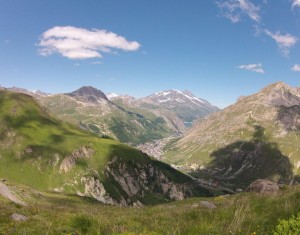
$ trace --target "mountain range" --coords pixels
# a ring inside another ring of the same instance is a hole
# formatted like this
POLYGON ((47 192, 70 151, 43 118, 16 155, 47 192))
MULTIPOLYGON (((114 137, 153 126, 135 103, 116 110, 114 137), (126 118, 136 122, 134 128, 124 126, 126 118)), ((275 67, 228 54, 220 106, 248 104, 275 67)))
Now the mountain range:
POLYGON ((137 99, 128 95, 109 94, 110 100, 105 93, 92 87, 83 87, 73 92, 63 94, 38 96, 37 100, 42 107, 62 120, 78 125, 84 130, 88 130, 107 138, 111 136, 125 143, 138 144, 156 140, 146 146, 154 156, 158 152, 158 158, 187 173, 201 180, 213 181, 226 187, 245 189, 254 180, 260 178, 267 178, 280 183, 290 184, 299 183, 300 152, 299 148, 300 112, 300 89, 291 87, 281 82, 267 86, 257 93, 249 96, 240 97, 236 103, 220 111, 205 100, 193 96, 190 92, 173 90, 159 92, 144 98, 137 99), (186 128, 192 122, 192 128, 186 128))
POLYGON ((109 98, 102 91, 90 86, 84 86, 73 92, 62 94, 54 94, 50 95, 42 92, 32 92, 19 88, 10 88, 7 90, 28 94, 36 98, 38 102, 52 114, 63 120, 79 126, 83 129, 89 130, 98 135, 113 138, 128 144, 135 145, 168 137, 181 135, 192 122, 209 114, 219 109, 208 102, 194 96, 189 91, 182 92, 175 90, 160 92, 144 98, 137 99, 128 95, 121 96, 114 94, 108 94, 109 98))

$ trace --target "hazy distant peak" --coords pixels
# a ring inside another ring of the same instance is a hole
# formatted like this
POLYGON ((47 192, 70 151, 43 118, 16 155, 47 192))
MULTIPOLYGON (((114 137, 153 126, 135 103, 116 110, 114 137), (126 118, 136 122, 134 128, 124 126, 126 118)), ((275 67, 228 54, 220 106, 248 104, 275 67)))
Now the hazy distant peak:
POLYGON ((85 100, 85 101, 94 103, 99 101, 104 100, 108 101, 108 99, 104 93, 102 91, 95 88, 91 86, 84 86, 80 88, 79 89, 67 94, 68 95, 77 98, 85 100))

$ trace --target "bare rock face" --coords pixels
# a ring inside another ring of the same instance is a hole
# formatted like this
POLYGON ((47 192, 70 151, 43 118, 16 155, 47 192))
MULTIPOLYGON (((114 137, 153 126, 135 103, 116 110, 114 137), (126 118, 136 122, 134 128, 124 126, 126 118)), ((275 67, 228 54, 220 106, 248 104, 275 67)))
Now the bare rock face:
POLYGON ((88 158, 92 156, 94 152, 94 151, 92 148, 83 146, 78 149, 73 151, 70 156, 66 157, 62 162, 60 166, 59 172, 62 173, 66 173, 75 165, 77 160, 81 158, 88 158))
POLYGON ((150 163, 143 164, 131 162, 130 164, 120 161, 119 157, 114 157, 107 165, 104 172, 106 179, 109 179, 114 182, 114 187, 118 191, 111 191, 106 188, 102 178, 98 175, 92 176, 88 175, 81 177, 81 183, 84 187, 84 192, 77 191, 77 195, 91 197, 103 203, 112 205, 131 206, 139 207, 144 206, 142 202, 146 195, 150 193, 156 197, 167 200, 181 200, 189 196, 193 195, 190 185, 187 183, 176 183, 171 179, 160 169, 150 163))
POLYGON ((162 172, 151 164, 144 164, 146 165, 136 164, 134 167, 130 168, 125 164, 118 161, 117 156, 106 166, 106 177, 111 177, 121 186, 122 190, 126 193, 128 198, 143 198, 145 191, 150 191, 150 192, 158 195, 158 196, 173 200, 181 200, 193 194, 188 186, 188 185, 176 183, 172 181, 162 172))
POLYGON ((107 193, 103 185, 100 181, 100 180, 94 177, 83 177, 81 180, 81 181, 85 186, 85 191, 83 195, 84 196, 90 196, 103 203, 113 205, 119 204, 111 198, 107 193))
POLYGON ((251 183, 247 189, 247 191, 261 193, 261 194, 270 193, 278 192, 279 188, 278 184, 266 179, 259 179, 251 183))

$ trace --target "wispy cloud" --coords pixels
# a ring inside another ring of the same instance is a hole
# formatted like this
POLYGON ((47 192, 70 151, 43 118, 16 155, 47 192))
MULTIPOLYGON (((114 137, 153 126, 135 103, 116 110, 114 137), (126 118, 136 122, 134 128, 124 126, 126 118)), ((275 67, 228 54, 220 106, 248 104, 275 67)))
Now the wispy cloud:
POLYGON ((274 39, 278 46, 280 50, 283 54, 284 56, 288 56, 291 48, 296 44, 298 40, 297 37, 294 36, 289 34, 282 34, 279 32, 273 33, 270 31, 266 29, 265 28, 264 32, 273 39, 274 39))
POLYGON ((257 63, 259 64, 251 64, 241 65, 237 67, 237 68, 250 71, 260 73, 265 73, 265 72, 261 63, 257 63))
POLYGON ((38 44, 40 47, 39 54, 43 56, 48 56, 55 53, 59 54, 70 59, 78 59, 101 58, 103 53, 111 53, 115 49, 126 51, 135 51, 140 48, 140 44, 135 41, 128 41, 127 39, 112 32, 106 31, 107 30, 95 29, 90 30, 88 29, 80 28, 69 26, 56 26, 44 32, 41 36, 38 44))
POLYGON ((91 62, 93 65, 101 65, 103 63, 100 61, 95 61, 91 62))
POLYGON ((260 22, 261 18, 259 14, 260 8, 248 0, 227 0, 225 1, 217 1, 216 3, 219 8, 221 11, 222 16, 223 16, 227 18, 232 21, 230 22, 236 23, 240 21, 242 16, 242 15, 246 15, 250 18, 256 22, 260 22))
POLYGON ((296 7, 300 7, 300 0, 292 0, 292 8, 296 7))
POLYGON ((300 72, 300 65, 298 64, 296 64, 290 69, 296 72, 300 72))

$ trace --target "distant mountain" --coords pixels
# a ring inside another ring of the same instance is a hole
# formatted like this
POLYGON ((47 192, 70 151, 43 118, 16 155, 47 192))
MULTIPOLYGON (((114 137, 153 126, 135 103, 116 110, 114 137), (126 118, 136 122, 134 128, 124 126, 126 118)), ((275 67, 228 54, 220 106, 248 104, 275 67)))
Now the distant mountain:
POLYGON ((214 106, 207 101, 203 99, 199 98, 195 96, 189 91, 184 91, 182 92, 178 90, 172 89, 173 90, 162 91, 138 100, 139 105, 142 107, 147 107, 150 105, 155 105, 171 111, 175 113, 184 123, 188 128, 193 122, 193 121, 204 117, 211 113, 215 112, 220 109, 214 106))
POLYGON ((193 196, 207 196, 211 195, 210 191, 198 185, 194 180, 165 164, 157 161, 138 151, 120 143, 112 140, 97 137, 76 127, 58 120, 50 116, 32 97, 25 94, 17 93, 1 90, 0 95, 0 147, 0 178, 8 180, 17 184, 25 184, 41 191, 54 191, 62 193, 90 197, 106 204, 129 206, 130 205, 155 204, 175 200, 179 200, 193 196))
POLYGON ((84 86, 70 93, 49 95, 40 91, 29 91, 25 89, 17 88, 10 88, 11 91, 19 92, 27 94, 37 98, 39 103, 52 113, 61 119, 80 126, 82 129, 89 130, 101 136, 110 136, 125 143, 136 145, 151 141, 173 136, 178 136, 185 132, 194 120, 201 118, 210 113, 219 109, 204 100, 193 96, 189 91, 182 92, 175 90, 160 92, 144 98, 138 99, 128 95, 117 95, 113 93, 107 94, 96 88, 89 86, 84 86))
POLYGON ((170 136, 177 131, 176 127, 166 122, 164 118, 146 110, 127 109, 127 107, 122 106, 112 101, 108 100, 107 96, 101 91, 93 87, 86 86, 70 93, 53 95, 39 99, 39 103, 52 113, 61 119, 77 125, 84 129, 89 130, 101 136, 110 136, 122 142, 132 144, 134 145, 170 136))
POLYGON ((29 90, 22 88, 16 87, 13 87, 9 88, 4 88, 9 91, 16 92, 20 93, 27 94, 36 98, 39 98, 51 95, 51 94, 38 90, 29 91, 29 90))
POLYGON ((91 86, 83 86, 77 90, 70 93, 66 93, 66 95, 68 95, 80 101, 90 103, 95 103, 99 102, 108 101, 108 99, 105 94, 101 91, 91 86))
POLYGON ((168 162, 186 170, 193 171, 194 176, 205 177, 203 176, 211 177, 218 181, 238 187, 245 187, 252 181, 258 178, 269 178, 275 181, 288 183, 299 182, 300 166, 300 150, 299 146, 300 132, 300 92, 299 88, 293 88, 281 82, 271 85, 265 88, 256 94, 246 97, 242 97, 234 104, 199 121, 178 141, 168 148, 168 152, 164 157, 168 162))

